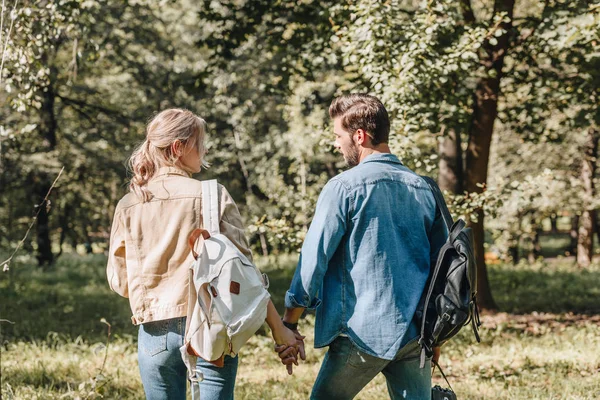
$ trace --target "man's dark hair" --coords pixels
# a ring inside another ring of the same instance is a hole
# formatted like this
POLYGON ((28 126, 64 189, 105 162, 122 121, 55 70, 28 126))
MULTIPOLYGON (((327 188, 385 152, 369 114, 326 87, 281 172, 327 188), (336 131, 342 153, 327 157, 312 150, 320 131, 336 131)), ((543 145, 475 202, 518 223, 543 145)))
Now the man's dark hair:
POLYGON ((390 126, 389 117, 386 109, 379 99, 373 96, 366 94, 350 94, 335 98, 329 108, 329 113, 331 120, 341 116, 342 127, 348 132, 353 133, 359 129, 363 129, 371 137, 373 145, 377 145, 381 143, 387 143, 389 138, 390 126))

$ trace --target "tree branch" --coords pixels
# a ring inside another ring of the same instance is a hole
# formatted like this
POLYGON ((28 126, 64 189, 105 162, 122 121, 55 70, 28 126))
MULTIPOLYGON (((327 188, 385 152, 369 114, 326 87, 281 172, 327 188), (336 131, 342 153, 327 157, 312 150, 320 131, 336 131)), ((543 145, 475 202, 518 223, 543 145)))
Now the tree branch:
POLYGON ((95 104, 91 104, 84 101, 71 98, 57 94, 56 96, 60 99, 65 103, 73 106, 77 106, 82 107, 78 109, 74 107, 76 110, 84 115, 89 119, 91 118, 87 114, 83 113, 82 108, 86 107, 95 110, 100 111, 108 115, 116 117, 119 121, 129 126, 130 119, 115 110, 110 109, 100 105, 95 104))

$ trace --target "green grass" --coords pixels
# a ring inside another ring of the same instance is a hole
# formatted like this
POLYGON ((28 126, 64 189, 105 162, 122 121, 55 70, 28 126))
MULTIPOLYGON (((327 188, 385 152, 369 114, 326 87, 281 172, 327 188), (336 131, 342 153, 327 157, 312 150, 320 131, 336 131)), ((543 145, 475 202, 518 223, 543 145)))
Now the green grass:
POLYGON ((575 265, 573 259, 556 259, 549 262, 538 262, 532 265, 524 263, 515 266, 507 265, 488 267, 493 295, 501 310, 513 313, 547 312, 558 313, 569 312, 589 314, 600 313, 600 269, 596 264, 586 269, 578 269, 575 265))
MULTIPOLYGON (((136 329, 131 325, 128 302, 108 290, 104 275, 105 258, 97 255, 84 257, 66 254, 50 272, 42 272, 27 262, 13 265, 11 273, 0 275, 0 318, 10 320, 15 324, 1 323, 2 399, 144 399, 136 359, 136 329), (100 321, 103 317, 112 325, 111 342, 106 353, 106 325, 100 321)), ((600 267, 581 271, 574 267, 571 260, 564 259, 535 265, 491 266, 489 271, 494 295, 503 312, 483 317, 482 344, 477 344, 467 327, 443 349, 442 365, 460 399, 600 399, 600 351, 600 317, 593 315, 600 310, 600 267)), ((241 353, 236 392, 236 399, 307 399, 325 351, 312 349, 314 317, 309 315, 300 324, 309 344, 308 359, 289 377, 272 352, 272 341, 266 334, 256 335, 241 353)), ((279 310, 295 264, 295 257, 259 258, 260 268, 269 273, 272 297, 279 310)), ((388 398, 384 380, 380 375, 362 391, 357 398, 369 400, 388 398)), ((437 375, 433 382, 442 383, 437 375)))

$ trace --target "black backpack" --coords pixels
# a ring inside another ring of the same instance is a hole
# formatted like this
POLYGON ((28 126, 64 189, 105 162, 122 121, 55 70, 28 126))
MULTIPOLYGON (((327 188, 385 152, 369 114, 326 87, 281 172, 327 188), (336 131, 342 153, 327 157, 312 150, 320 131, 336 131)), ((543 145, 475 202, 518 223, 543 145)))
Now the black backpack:
POLYGON ((481 324, 476 299, 476 288, 477 284, 476 269, 472 232, 461 218, 453 221, 438 185, 432 178, 423 176, 433 192, 439 210, 449 231, 447 242, 441 248, 434 266, 430 273, 417 313, 421 329, 419 343, 421 347, 421 368, 424 367, 425 357, 433 355, 433 348, 440 346, 459 332, 461 328, 471 322, 476 339, 480 342, 478 328, 481 324))

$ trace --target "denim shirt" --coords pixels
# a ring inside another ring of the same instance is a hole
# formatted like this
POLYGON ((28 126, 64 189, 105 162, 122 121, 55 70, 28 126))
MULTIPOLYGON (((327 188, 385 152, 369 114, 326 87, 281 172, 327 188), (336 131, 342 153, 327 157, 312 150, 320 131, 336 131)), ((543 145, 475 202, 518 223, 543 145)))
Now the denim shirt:
POLYGON ((430 268, 447 237, 447 231, 427 183, 420 177, 402 164, 394 154, 370 154, 357 166, 336 176, 326 184, 319 197, 313 219, 302 247, 299 262, 285 300, 286 308, 316 308, 315 347, 327 347, 338 335, 345 335, 361 350, 376 357, 392 360, 403 345, 418 335, 418 327, 413 318, 428 277, 430 268))

